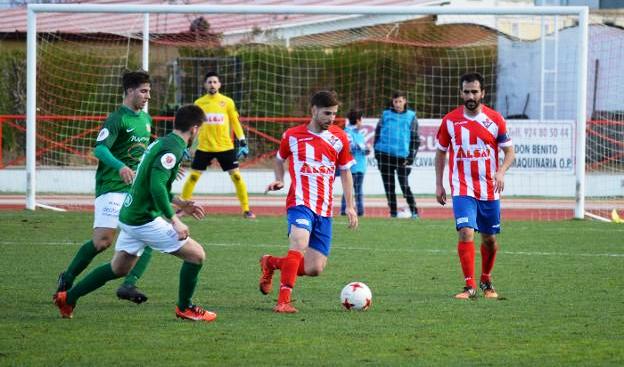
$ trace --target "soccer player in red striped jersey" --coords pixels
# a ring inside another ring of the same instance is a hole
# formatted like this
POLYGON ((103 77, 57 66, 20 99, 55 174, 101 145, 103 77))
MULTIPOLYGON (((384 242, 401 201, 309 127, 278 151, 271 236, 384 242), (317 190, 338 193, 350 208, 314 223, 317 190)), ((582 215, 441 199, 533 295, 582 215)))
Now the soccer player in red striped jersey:
POLYGON ((513 162, 515 156, 512 142, 508 134, 505 120, 499 113, 481 103, 485 95, 483 77, 477 72, 463 74, 460 80, 460 93, 464 104, 445 115, 437 134, 435 167, 436 175, 436 199, 441 205, 445 205, 447 200, 443 180, 443 174, 447 152, 449 156, 449 180, 453 204, 453 209, 458 235, 458 253, 466 284, 463 291, 456 295, 456 299, 467 299, 476 297, 476 282, 474 278, 474 261, 475 257, 474 234, 475 230, 481 232, 482 242, 480 247, 482 258, 482 270, 480 280, 480 286, 486 298, 499 298, 492 284, 491 275, 498 248, 496 234, 500 233, 500 194, 504 188, 504 175, 513 162), (499 149, 504 152, 504 161, 499 166, 499 149))
POLYGON ((273 310, 279 313, 293 313, 298 311, 291 303, 291 293, 298 276, 318 276, 325 268, 331 247, 332 228, 333 184, 337 169, 341 170, 340 175, 346 203, 346 213, 350 228, 357 229, 358 219, 355 209, 352 190, 353 186, 350 168, 355 162, 350 153, 348 138, 343 130, 332 124, 336 116, 339 104, 335 92, 319 91, 311 99, 311 109, 312 117, 309 123, 288 129, 283 135, 275 162, 275 181, 268 185, 267 191, 279 190, 284 187, 283 181, 285 172, 284 163, 288 158, 291 183, 286 202, 289 240, 289 250, 283 258, 264 254, 260 261, 262 272, 259 283, 260 291, 267 295, 272 289, 272 275, 277 268, 281 271, 278 301, 273 310))

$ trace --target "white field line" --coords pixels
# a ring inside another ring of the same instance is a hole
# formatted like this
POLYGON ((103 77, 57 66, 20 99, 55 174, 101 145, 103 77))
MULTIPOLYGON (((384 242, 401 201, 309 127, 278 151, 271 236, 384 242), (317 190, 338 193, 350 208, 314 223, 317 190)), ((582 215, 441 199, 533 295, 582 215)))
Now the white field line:
MULTIPOLYGON (((331 250, 338 251, 362 251, 383 252, 414 253, 449 254, 456 254, 455 250, 428 249, 424 248, 393 249, 389 248, 351 247, 346 247, 334 244, 331 250)), ((539 251, 535 252, 527 251, 500 251, 499 254, 523 256, 542 256, 587 257, 624 257, 624 253, 596 253, 598 254, 584 253, 554 252, 543 252, 539 251)), ((53 246, 80 245, 83 243, 69 241, 63 242, 56 242, 52 241, 48 242, 9 241, 0 241, 0 246, 8 245, 48 245, 53 246)), ((267 245, 259 244, 253 245, 237 243, 201 243, 206 247, 235 247, 258 248, 278 248, 285 249, 287 245, 267 245)))

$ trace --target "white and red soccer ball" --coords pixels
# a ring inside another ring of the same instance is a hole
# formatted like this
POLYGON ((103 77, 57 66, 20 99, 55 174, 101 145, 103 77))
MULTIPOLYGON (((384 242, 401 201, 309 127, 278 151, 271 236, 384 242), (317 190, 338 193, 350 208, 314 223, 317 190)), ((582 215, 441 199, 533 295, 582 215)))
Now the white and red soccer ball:
POLYGON ((364 311, 371 307, 372 301, 372 295, 371 291, 367 285, 361 282, 353 282, 346 285, 341 291, 340 300, 343 307, 348 310, 353 310, 364 311))

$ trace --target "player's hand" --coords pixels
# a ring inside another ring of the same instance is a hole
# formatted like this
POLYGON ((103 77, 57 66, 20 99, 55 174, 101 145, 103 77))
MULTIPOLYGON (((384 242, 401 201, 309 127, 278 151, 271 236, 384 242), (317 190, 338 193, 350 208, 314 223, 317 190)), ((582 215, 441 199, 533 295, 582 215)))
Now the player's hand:
POLYGON ((348 223, 348 228, 353 229, 357 229, 359 221, 358 218, 356 211, 354 207, 347 207, 345 211, 346 214, 348 219, 349 225, 348 223))
POLYGON ((494 176, 495 185, 494 190, 495 192, 499 193, 503 192, 504 188, 504 173, 499 171, 494 176))
POLYGON ((183 223, 180 219, 175 216, 172 219, 172 225, 174 229, 178 235, 178 240, 184 240, 188 238, 189 236, 189 230, 188 226, 183 223))
POLYGON ((179 205, 182 214, 189 215, 198 220, 202 219, 205 215, 205 212, 202 207, 196 205, 194 201, 182 201, 179 205))
POLYGON ((407 158, 404 162, 404 166, 408 167, 413 165, 414 159, 412 158, 407 158))
POLYGON ((135 172, 127 166, 123 166, 123 167, 119 169, 119 174, 123 181, 127 184, 132 184, 133 181, 135 176, 135 172))
POLYGON ((282 181, 276 180, 268 185, 264 192, 264 194, 266 194, 270 191, 277 191, 283 188, 284 187, 284 183, 282 181))
POLYGON ((249 154, 249 149, 248 147, 245 139, 242 139, 238 141, 237 159, 246 158, 249 154))
POLYGON ((186 171, 183 167, 179 166, 178 170, 176 174, 176 180, 181 180, 185 175, 186 171))
POLYGON ((444 206, 446 204, 447 200, 446 193, 444 187, 441 185, 440 185, 436 187, 436 199, 438 203, 444 206))

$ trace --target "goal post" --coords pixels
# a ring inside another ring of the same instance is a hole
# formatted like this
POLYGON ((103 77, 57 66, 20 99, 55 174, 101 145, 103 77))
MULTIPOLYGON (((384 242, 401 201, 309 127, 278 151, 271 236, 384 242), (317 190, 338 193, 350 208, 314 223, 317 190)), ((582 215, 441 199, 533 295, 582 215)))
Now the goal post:
MULTIPOLYGON (((574 128, 573 165, 575 203, 573 217, 582 219, 585 215, 586 130, 588 87, 588 45, 589 13, 587 7, 568 6, 562 7, 496 7, 490 8, 431 6, 316 6, 228 5, 141 5, 119 4, 112 5, 88 4, 29 4, 27 8, 27 18, 28 24, 27 45, 26 168, 26 209, 34 210, 37 205, 37 134, 37 67, 38 31, 37 16, 46 13, 69 13, 134 14, 143 16, 143 22, 140 33, 142 39, 141 54, 141 64, 145 70, 149 69, 151 51, 150 24, 151 16, 159 14, 237 14, 250 16, 260 14, 283 15, 304 15, 308 16, 329 15, 337 17, 331 29, 338 32, 341 27, 348 27, 347 17, 354 16, 374 17, 389 16, 403 17, 416 16, 520 16, 543 17, 566 16, 574 17, 578 24, 578 29, 574 35, 577 41, 574 70, 575 76, 575 98, 566 102, 574 105, 574 128)), ((449 81, 442 79, 433 82, 441 84, 449 81)), ((287 48, 292 46, 288 43, 290 38, 286 38, 287 48)), ((282 36, 288 32, 282 27, 282 36)), ((369 24, 373 25, 375 21, 371 20, 369 24)), ((445 88, 452 88, 448 86, 439 86, 445 88)), ((520 194, 530 196, 535 194, 520 194)))

